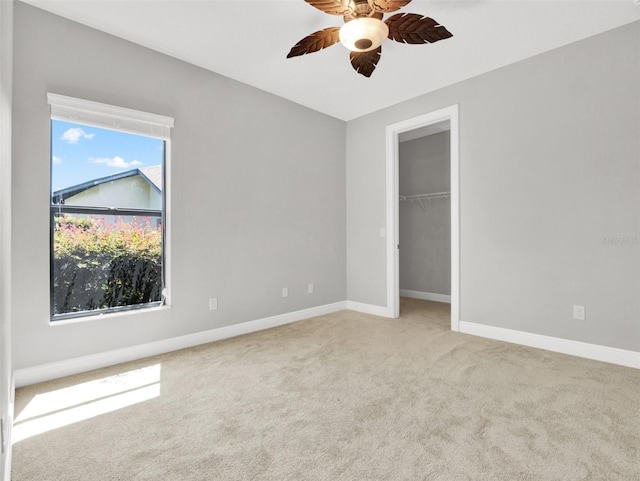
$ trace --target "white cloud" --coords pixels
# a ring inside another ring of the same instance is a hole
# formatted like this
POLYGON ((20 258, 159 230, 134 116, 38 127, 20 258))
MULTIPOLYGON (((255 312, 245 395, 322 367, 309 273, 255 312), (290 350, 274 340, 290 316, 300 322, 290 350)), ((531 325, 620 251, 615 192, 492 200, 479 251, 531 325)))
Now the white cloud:
POLYGON ((86 134, 82 128, 70 128, 62 135, 61 139, 71 144, 77 144, 80 138, 88 139, 92 139, 94 136, 94 134, 86 134))
POLYGON ((122 157, 117 156, 112 158, 89 158, 90 161, 97 164, 105 164, 110 167, 117 168, 126 168, 135 166, 142 165, 142 163, 136 160, 131 161, 129 162, 125 161, 122 157))
POLYGON ((53 165, 54 164, 61 164, 63 161, 63 159, 57 156, 53 155, 52 158, 53 165))

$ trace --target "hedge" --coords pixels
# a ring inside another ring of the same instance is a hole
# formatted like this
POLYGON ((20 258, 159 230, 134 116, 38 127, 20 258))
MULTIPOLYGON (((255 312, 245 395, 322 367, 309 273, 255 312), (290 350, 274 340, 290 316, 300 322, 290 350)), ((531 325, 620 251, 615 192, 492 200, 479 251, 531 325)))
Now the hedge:
POLYGON ((60 314, 147 303, 161 300, 162 290, 162 227, 153 228, 148 217, 142 222, 128 222, 123 218, 116 218, 114 223, 107 223, 105 218, 75 218, 66 215, 54 219, 55 224, 53 233, 54 253, 52 277, 53 285, 53 314, 60 314))

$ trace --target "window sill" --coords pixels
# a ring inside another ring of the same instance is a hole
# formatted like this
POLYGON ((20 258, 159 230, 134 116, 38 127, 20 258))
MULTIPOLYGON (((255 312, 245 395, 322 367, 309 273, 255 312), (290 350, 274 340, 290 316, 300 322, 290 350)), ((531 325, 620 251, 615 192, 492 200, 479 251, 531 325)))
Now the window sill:
POLYGON ((93 314, 75 318, 55 320, 49 320, 49 325, 52 327, 66 326, 66 325, 90 322, 98 321, 108 319, 114 319, 120 317, 136 315, 143 315, 156 313, 172 309, 171 306, 166 304, 161 306, 137 309, 127 310, 119 312, 114 312, 93 314))

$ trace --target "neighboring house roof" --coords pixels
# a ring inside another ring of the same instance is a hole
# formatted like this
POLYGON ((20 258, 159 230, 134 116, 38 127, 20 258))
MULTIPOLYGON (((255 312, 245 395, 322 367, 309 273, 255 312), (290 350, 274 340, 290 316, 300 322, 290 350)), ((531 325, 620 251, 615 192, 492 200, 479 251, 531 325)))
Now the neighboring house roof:
POLYGON ((54 204, 64 203, 65 200, 78 194, 84 191, 104 183, 135 176, 139 176, 150 184, 149 185, 160 194, 162 191, 162 165, 157 165, 138 169, 134 169, 127 171, 118 173, 92 180, 79 184, 55 191, 52 195, 54 204))
POLYGON ((163 169, 161 164, 152 166, 146 167, 137 170, 149 181, 150 181, 159 193, 162 192, 163 186, 163 169))

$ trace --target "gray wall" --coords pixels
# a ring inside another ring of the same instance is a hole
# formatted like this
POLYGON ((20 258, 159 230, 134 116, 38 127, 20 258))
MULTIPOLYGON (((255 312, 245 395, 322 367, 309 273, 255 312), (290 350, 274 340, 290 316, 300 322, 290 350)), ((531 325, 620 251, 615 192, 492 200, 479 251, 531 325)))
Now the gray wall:
POLYGON ((386 306, 386 241, 378 236, 378 229, 385 225, 385 126, 458 103, 460 111, 460 168, 461 320, 636 351, 640 349, 640 142, 640 21, 624 26, 348 122, 347 127, 347 296, 352 301, 386 306), (586 304, 586 321, 572 320, 572 304, 586 304))
MULTIPOLYGON (((399 203, 399 285, 400 289, 439 294, 450 295, 451 287, 451 245, 450 198, 436 198, 423 201, 424 209, 418 201, 404 201, 399 203)), ((399 143, 399 194, 410 195, 450 191, 450 133, 446 131, 399 143)))
POLYGON ((11 278, 11 144, 11 131, 12 65, 13 1, 2 1, 0 5, 0 415, 3 420, 3 436, 5 444, 0 455, 0 481, 10 479, 11 443, 10 435, 13 418, 12 407, 13 402, 11 331, 11 310, 10 306, 11 278))
POLYGON ((14 368, 18 369, 192 333, 345 300, 346 296, 345 207, 345 123, 221 76, 17 2, 15 11, 13 169, 13 244, 14 368), (49 325, 49 110, 46 100, 47 91, 174 117, 171 175, 171 224, 172 308, 159 312, 144 312, 101 320, 53 326, 49 325), (208 298, 216 296, 220 302, 218 311, 208 311, 208 298), (312 296, 305 291, 309 281, 316 285, 312 296), (289 298, 281 298, 281 287, 289 287, 289 298))

